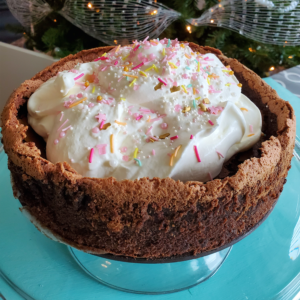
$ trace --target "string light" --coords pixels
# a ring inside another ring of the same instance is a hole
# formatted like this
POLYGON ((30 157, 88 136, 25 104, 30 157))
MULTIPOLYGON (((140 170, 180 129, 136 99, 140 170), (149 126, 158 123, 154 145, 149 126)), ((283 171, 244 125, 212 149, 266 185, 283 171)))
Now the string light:
POLYGON ((191 33, 191 26, 186 26, 187 31, 190 33, 191 33))
POLYGON ((87 7, 91 9, 93 7, 92 3, 89 2, 87 5, 87 7))
POLYGON ((212 23, 214 23, 214 20, 212 19, 209 21, 212 23))
POLYGON ((155 10, 150 14, 153 15, 157 14, 157 10, 155 10))
POLYGON ((275 67, 273 66, 272 65, 269 69, 269 71, 271 71, 275 70, 275 67))
POLYGON ((294 57, 292 56, 288 56, 289 59, 292 59, 294 57))
POLYGON ((57 22, 57 20, 55 19, 52 21, 57 22))
POLYGON ((114 40, 114 43, 117 44, 117 40, 114 40))

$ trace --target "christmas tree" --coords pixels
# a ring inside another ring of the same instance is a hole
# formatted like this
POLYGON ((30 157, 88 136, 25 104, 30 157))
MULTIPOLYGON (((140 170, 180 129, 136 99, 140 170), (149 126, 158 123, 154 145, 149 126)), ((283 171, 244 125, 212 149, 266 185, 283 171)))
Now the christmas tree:
MULTIPOLYGON (((161 3, 181 13, 181 18, 174 22, 161 34, 159 38, 168 38, 173 39, 177 38, 181 41, 185 41, 194 42, 200 45, 206 45, 220 49, 226 56, 236 58, 242 63, 262 76, 269 76, 269 71, 282 70, 300 64, 300 54, 299 47, 271 45, 256 42, 228 29, 207 26, 197 27, 191 26, 186 23, 186 18, 197 18, 207 9, 216 4, 217 0, 160 0, 161 3)), ((64 6, 64 0, 46 0, 54 11, 29 31, 20 26, 9 29, 16 31, 23 32, 26 39, 26 46, 30 49, 34 49, 48 53, 53 56, 59 58, 82 50, 102 46, 106 44, 90 36, 77 27, 72 24, 57 12, 64 6)))

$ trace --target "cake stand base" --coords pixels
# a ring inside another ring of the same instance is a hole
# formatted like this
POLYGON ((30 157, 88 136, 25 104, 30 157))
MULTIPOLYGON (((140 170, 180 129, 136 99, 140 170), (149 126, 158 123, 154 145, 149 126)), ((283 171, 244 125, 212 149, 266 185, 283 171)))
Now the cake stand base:
POLYGON ((69 246, 69 250, 75 260, 82 269, 93 278, 106 286, 126 292, 142 294, 161 294, 177 292, 186 289, 190 288, 206 280, 215 274, 228 256, 232 247, 230 247, 204 257, 180 262, 156 263, 136 263, 113 260, 111 260, 83 252, 69 246))

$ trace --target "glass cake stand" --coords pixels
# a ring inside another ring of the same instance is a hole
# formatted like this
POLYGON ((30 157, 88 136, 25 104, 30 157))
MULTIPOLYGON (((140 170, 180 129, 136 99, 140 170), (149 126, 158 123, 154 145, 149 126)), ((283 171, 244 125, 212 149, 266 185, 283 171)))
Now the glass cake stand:
MULTIPOLYGON (((0 295, 10 300, 21 299, 20 294, 24 299, 61 300, 84 300, 104 299, 141 300, 179 300, 183 299, 194 300, 203 299, 207 300, 224 299, 236 300, 247 299, 278 299, 283 300, 300 299, 300 191, 299 187, 300 165, 295 156, 283 191, 275 207, 267 219, 252 233, 232 247, 221 249, 204 257, 167 260, 154 263, 150 261, 132 261, 124 258, 109 256, 97 257, 52 241, 43 235, 24 217, 20 214, 18 201, 13 198, 10 182, 10 176, 7 166, 7 157, 1 152, 0 157, 0 295), (108 287, 139 293, 161 293, 175 291, 180 292, 167 295, 137 295, 118 291, 108 287)), ((300 100, 269 79, 268 81, 281 97, 290 101, 300 119, 300 100)))

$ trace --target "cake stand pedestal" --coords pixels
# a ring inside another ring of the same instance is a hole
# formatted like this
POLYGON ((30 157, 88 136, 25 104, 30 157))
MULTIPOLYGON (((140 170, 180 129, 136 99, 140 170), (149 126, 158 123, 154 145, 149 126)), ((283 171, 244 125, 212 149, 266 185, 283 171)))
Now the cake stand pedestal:
POLYGON ((206 280, 215 274, 229 254, 232 247, 227 248, 215 253, 199 258, 177 262, 173 262, 169 260, 165 262, 155 263, 155 261, 150 261, 144 263, 129 261, 130 262, 109 259, 86 253, 73 248, 69 247, 70 252, 77 263, 86 273, 99 282, 112 288, 127 292, 143 294, 162 294, 176 292, 190 288, 206 280))

